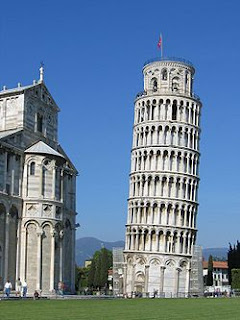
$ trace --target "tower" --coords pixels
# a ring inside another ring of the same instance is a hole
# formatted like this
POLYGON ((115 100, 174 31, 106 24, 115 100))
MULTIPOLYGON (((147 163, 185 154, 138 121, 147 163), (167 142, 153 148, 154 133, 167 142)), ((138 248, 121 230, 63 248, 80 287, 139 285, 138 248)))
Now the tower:
POLYGON ((193 93, 193 77, 195 70, 191 63, 182 59, 157 58, 153 60, 146 62, 143 68, 144 84, 144 91, 136 95, 135 102, 133 136, 133 142, 131 156, 130 186, 128 204, 128 214, 126 228, 126 238, 124 254, 125 258, 125 291, 128 295, 132 292, 154 293, 160 296, 177 296, 186 295, 189 291, 189 281, 191 266, 191 259, 196 238, 196 221, 198 205, 197 198, 199 179, 198 173, 199 159, 199 140, 200 130, 199 125, 201 106, 200 98, 193 93))

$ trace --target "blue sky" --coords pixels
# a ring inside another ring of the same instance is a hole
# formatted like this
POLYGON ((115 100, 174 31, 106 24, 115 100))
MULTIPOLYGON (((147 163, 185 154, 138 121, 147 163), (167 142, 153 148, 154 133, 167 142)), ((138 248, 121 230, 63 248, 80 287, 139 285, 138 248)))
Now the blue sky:
POLYGON ((136 93, 143 89, 142 66, 145 61, 158 55, 157 44, 159 33, 163 34, 164 55, 186 58, 194 63, 196 69, 195 90, 203 102, 202 117, 201 153, 198 228, 198 243, 205 247, 228 246, 228 242, 234 242, 240 238, 240 195, 239 174, 240 143, 239 122, 240 118, 239 85, 240 64, 239 59, 240 39, 239 35, 240 25, 239 13, 240 5, 239 1, 175 1, 109 0, 70 1, 15 1, 1 2, 0 31, 0 86, 15 87, 19 81, 24 85, 31 83, 33 79, 38 79, 39 63, 43 60, 45 64, 45 81, 53 96, 61 109, 59 116, 59 140, 79 171, 77 190, 77 201, 78 221, 81 225, 77 237, 94 236, 106 241, 111 241, 124 239, 127 205, 134 100, 136 93))

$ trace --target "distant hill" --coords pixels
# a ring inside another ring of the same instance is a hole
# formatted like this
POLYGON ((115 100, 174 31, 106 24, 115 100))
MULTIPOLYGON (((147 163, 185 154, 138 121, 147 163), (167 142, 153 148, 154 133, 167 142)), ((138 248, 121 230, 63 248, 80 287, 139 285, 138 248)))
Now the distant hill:
MULTIPOLYGON (((84 237, 76 240, 76 261, 77 265, 82 266, 84 265, 84 261, 92 258, 93 254, 95 253, 95 251, 99 250, 103 247, 108 248, 106 249, 112 250, 113 247, 124 247, 124 241, 109 242, 103 241, 93 237, 84 237)), ((204 249, 203 250, 203 256, 204 260, 208 260, 209 256, 211 255, 220 259, 227 259, 227 256, 228 248, 206 248, 204 249)))
POLYGON ((124 241, 109 242, 103 241, 93 237, 84 237, 76 240, 76 245, 75 249, 76 255, 76 264, 83 267, 85 259, 86 260, 91 259, 96 250, 100 250, 103 246, 104 247, 109 250, 112 250, 113 247, 124 247, 124 241))
POLYGON ((203 249, 203 254, 204 260, 208 260, 208 259, 211 254, 214 258, 216 257, 220 259, 227 259, 228 248, 207 248, 203 249))

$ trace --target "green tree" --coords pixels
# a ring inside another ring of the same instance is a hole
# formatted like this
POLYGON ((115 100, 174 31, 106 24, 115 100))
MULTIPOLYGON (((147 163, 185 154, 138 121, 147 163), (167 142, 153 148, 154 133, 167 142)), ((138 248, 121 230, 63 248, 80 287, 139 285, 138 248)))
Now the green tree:
POLYGON ((95 267, 95 261, 93 258, 92 260, 88 276, 88 286, 89 288, 93 288, 94 287, 94 283, 95 267))
POLYGON ((101 253, 100 251, 96 251, 94 255, 93 260, 95 260, 95 267, 94 280, 93 285, 95 289, 99 289, 97 288, 101 287, 100 282, 101 265, 101 253))
POLYGON ((207 282, 207 286, 212 286, 213 284, 213 260, 212 255, 210 255, 208 261, 208 267, 207 282))
POLYGON ((108 274, 108 270, 112 267, 112 252, 106 249, 106 248, 102 248, 104 249, 101 249, 101 256, 100 254, 101 263, 100 261, 101 266, 99 278, 99 281, 100 287, 105 288, 107 287, 108 274))
POLYGON ((89 271, 88 280, 88 284, 89 288, 96 289, 107 288, 108 278, 108 271, 112 266, 112 252, 106 249, 107 248, 103 248, 100 250, 95 252, 93 257, 91 266, 89 271))
POLYGON ((240 244, 238 240, 236 244, 237 245, 231 246, 233 245, 229 244, 228 257, 228 271, 229 283, 231 286, 232 282, 232 270, 235 269, 239 269, 240 267, 240 244))
POLYGON ((88 285, 88 278, 90 269, 90 265, 89 267, 82 267, 76 266, 75 277, 75 287, 76 291, 80 291, 81 292, 85 290, 88 285))
POLYGON ((240 289, 240 269, 232 269, 231 271, 232 281, 231 285, 232 289, 240 289))

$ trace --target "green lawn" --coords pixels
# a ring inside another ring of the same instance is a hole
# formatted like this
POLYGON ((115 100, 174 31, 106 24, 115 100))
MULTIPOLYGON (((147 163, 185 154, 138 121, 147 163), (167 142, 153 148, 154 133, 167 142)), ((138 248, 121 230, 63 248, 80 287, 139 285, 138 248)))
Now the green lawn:
POLYGON ((74 319, 93 320, 144 320, 167 319, 195 320, 202 319, 222 319, 226 320, 233 319, 240 320, 240 299, 236 298, 226 299, 228 298, 204 299, 142 299, 108 300, 49 300, 31 301, 27 300, 23 301, 0 301, 0 320, 6 319, 10 320, 14 319, 25 320, 48 320, 52 319, 57 320, 70 320, 74 319))

